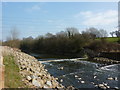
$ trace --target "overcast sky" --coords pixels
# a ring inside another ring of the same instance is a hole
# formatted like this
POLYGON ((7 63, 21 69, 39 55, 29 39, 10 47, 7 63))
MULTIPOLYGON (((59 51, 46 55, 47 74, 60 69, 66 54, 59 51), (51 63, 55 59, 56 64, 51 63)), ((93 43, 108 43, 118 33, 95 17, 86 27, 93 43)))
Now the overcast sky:
POLYGON ((48 32, 55 34, 57 32, 64 30, 68 27, 74 27, 78 28, 80 32, 86 29, 87 28, 92 27, 101 28, 107 30, 108 33, 112 31, 117 30, 118 22, 118 3, 116 2, 73 2, 38 2, 34 3, 30 2, 7 2, 3 2, 2 7, 2 12, 3 18, 2 16, 2 21, 3 29, 2 27, 3 35, 3 40, 5 40, 8 35, 9 37, 10 30, 14 27, 16 27, 18 30, 20 34, 19 38, 27 37, 29 36, 36 37, 39 35, 44 35, 48 32))

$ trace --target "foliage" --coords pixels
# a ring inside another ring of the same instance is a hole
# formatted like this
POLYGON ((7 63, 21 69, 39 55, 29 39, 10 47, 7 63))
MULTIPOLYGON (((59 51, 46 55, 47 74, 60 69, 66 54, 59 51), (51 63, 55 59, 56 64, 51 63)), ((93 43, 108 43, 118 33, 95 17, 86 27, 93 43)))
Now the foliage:
POLYGON ((9 46, 13 48, 20 48, 20 40, 16 39, 17 40, 10 40, 6 41, 3 43, 1 44, 4 45, 9 46))
POLYGON ((80 31, 76 28, 72 27, 68 28, 67 27, 65 31, 61 31, 53 35, 52 33, 47 33, 47 34, 43 36, 39 36, 36 38, 32 38, 31 36, 26 38, 23 38, 23 40, 9 40, 3 43, 5 44, 2 45, 8 45, 8 46, 20 48, 23 51, 29 53, 41 53, 48 54, 65 55, 69 55, 77 57, 82 57, 87 54, 86 53, 86 52, 89 53, 90 56, 94 56, 96 52, 106 51, 115 50, 118 48, 118 45, 117 45, 119 42, 118 38, 109 38, 105 36, 107 36, 107 32, 106 31, 102 29, 90 28, 85 31, 84 31, 81 33, 78 32, 80 31))
POLYGON ((31 52, 29 51, 40 53, 54 54, 65 55, 73 55, 78 56, 79 52, 80 54, 82 49, 83 50, 84 47, 88 45, 91 41, 93 41, 94 38, 90 35, 92 34, 80 34, 76 28, 67 28, 66 31, 62 31, 57 33, 56 35, 52 35, 51 33, 48 33, 44 36, 38 37, 34 39, 30 39, 29 37, 24 39, 21 41, 21 45, 20 48, 24 51, 26 51, 31 52))

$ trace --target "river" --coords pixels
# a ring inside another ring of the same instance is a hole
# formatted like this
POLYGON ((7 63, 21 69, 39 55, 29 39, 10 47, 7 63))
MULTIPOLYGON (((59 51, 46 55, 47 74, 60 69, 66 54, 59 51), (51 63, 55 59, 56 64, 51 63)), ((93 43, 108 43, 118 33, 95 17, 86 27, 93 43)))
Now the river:
POLYGON ((97 63, 84 60, 80 59, 82 60, 73 59, 75 60, 58 59, 57 60, 53 58, 47 58, 41 59, 40 57, 40 59, 38 58, 39 61, 44 64, 46 69, 47 69, 50 74, 59 79, 58 80, 58 81, 65 86, 69 86, 71 85, 75 87, 76 88, 95 88, 99 87, 96 85, 102 84, 106 84, 111 88, 120 88, 120 81, 119 83, 120 72, 119 70, 120 64, 107 65, 105 64, 97 63))

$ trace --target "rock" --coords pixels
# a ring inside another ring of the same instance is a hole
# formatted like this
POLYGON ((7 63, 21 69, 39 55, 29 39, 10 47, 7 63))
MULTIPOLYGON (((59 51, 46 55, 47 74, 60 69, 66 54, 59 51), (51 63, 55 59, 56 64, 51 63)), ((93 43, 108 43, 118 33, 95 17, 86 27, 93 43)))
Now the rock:
POLYGON ((51 81, 47 81, 46 83, 47 85, 52 86, 52 85, 51 81))
POLYGON ((60 82, 63 82, 63 79, 61 79, 60 82))
POLYGON ((95 87, 98 87, 98 85, 95 85, 95 87))
POLYGON ((110 86, 105 86, 108 88, 110 88, 110 86))
POLYGON ((103 89, 107 89, 106 88, 103 84, 99 84, 98 87, 103 89))
POLYGON ((48 71, 46 68, 45 71, 48 71))
POLYGON ((25 64, 24 66, 23 64, 21 67, 22 70, 26 68, 25 64))
POLYGON ((96 83, 92 82, 90 83, 94 84, 96 83))
POLYGON ((106 79, 110 80, 114 80, 113 79, 112 77, 110 77, 106 79))
POLYGON ((37 80, 33 79, 32 82, 33 85, 37 87, 41 87, 40 81, 39 83, 37 80))
POLYGON ((95 79, 97 76, 92 77, 95 79))
POLYGON ((75 75, 76 78, 79 76, 75 75))
POLYGON ((45 84, 43 88, 50 88, 46 85, 45 84))
MULTIPOLYGON (((47 71, 47 69, 45 69, 45 65, 41 64, 38 60, 31 56, 20 51, 19 53, 18 50, 13 49, 9 47, 5 47, 5 53, 8 55, 13 55, 16 59, 15 58, 17 65, 18 63, 19 70, 20 68, 20 73, 22 76, 24 81, 22 82, 26 83, 24 84, 30 86, 30 88, 34 88, 38 87, 43 88, 53 88, 57 87, 61 88, 64 86, 60 84, 56 81, 58 78, 57 79, 50 75, 47 71)), ((61 70, 62 70, 65 68, 63 67, 58 68, 61 70)))
POLYGON ((58 78, 54 78, 57 80, 58 80, 58 78))
POLYGON ((55 80, 53 81, 52 82, 53 87, 56 87, 58 84, 55 80))
POLYGON ((118 78, 117 77, 113 78, 116 80, 114 81, 118 81, 118 78))
POLYGON ((65 69, 63 68, 65 67, 61 67, 57 69, 62 70, 65 69))
POLYGON ((81 80, 83 78, 78 78, 78 80, 81 80))
POLYGON ((29 76, 27 76, 27 80, 29 81, 33 79, 29 76))
POLYGON ((81 83, 85 83, 85 81, 81 81, 81 83))
POLYGON ((64 78, 66 75, 63 75, 64 78))
POLYGON ((118 90, 120 89, 117 87, 113 87, 118 90))
POLYGON ((76 89, 72 86, 69 86, 65 89, 68 90, 74 90, 76 89))

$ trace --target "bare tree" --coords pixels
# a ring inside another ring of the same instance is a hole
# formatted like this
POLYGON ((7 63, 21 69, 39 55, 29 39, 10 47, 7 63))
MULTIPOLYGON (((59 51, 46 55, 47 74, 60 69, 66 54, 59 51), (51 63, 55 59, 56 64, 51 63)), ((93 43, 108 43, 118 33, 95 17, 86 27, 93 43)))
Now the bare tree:
POLYGON ((18 39, 19 33, 16 27, 13 27, 10 32, 10 36, 11 40, 15 40, 18 39))
POLYGON ((120 30, 116 31, 115 32, 116 36, 119 37, 120 37, 120 30))
POLYGON ((5 45, 17 48, 21 47, 20 46, 20 42, 18 38, 19 34, 19 33, 16 27, 15 27, 10 30, 10 34, 7 38, 6 44, 5 45))
POLYGON ((59 37, 66 37, 67 35, 68 34, 64 31, 61 31, 55 34, 59 37))
POLYGON ((99 37, 107 37, 108 35, 107 31, 103 29, 100 29, 99 31, 101 36, 99 37))
POLYGON ((92 34, 93 34, 97 37, 100 37, 100 33, 98 29, 93 27, 92 27, 88 29, 87 28, 86 32, 92 34))
POLYGON ((88 29, 85 29, 87 30, 81 33, 86 33, 94 35, 97 37, 107 37, 108 36, 107 31, 103 29, 99 29, 92 27, 88 29))
POLYGON ((66 28, 66 32, 68 37, 74 36, 75 34, 79 34, 79 32, 77 28, 71 27, 70 28, 66 28))
POLYGON ((110 32, 110 34, 113 38, 115 32, 110 32))
POLYGON ((51 33, 48 33, 44 36, 48 38, 55 36, 51 33))

